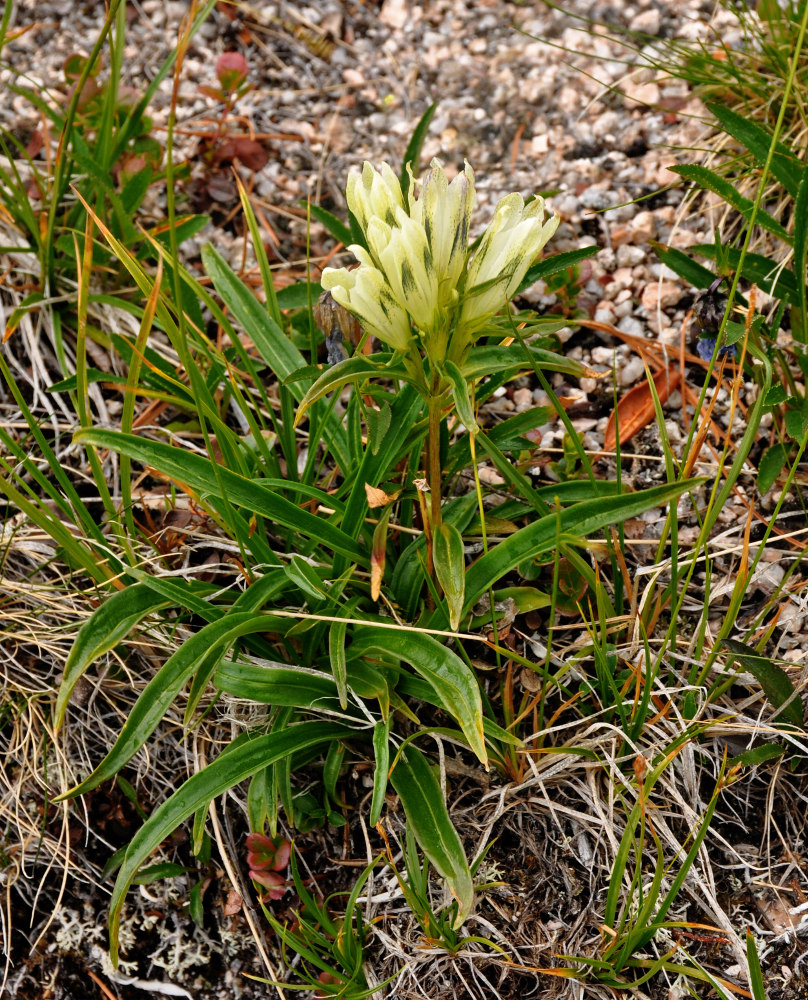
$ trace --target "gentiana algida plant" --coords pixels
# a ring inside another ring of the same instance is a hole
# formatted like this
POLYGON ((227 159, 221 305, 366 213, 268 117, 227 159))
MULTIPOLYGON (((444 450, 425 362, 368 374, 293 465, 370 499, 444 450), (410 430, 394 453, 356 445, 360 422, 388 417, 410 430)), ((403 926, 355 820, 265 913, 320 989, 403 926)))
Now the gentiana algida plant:
MULTIPOLYGON (((394 353, 347 358, 322 374, 303 399, 296 420, 301 420, 309 404, 340 385, 380 377, 409 383, 425 401, 428 415, 426 481, 432 501, 423 506, 429 573, 442 522, 441 428, 452 406, 473 438, 479 429, 474 414, 474 388, 483 376, 499 371, 512 372, 525 364, 520 352, 490 344, 490 337, 502 339, 503 325, 492 322, 518 290, 528 270, 559 225, 559 216, 547 213, 543 197, 527 202, 516 192, 501 199, 485 232, 469 247, 469 234, 476 197, 473 171, 468 164, 450 182, 439 160, 433 160, 423 181, 415 181, 407 164, 407 183, 403 185, 388 163, 376 169, 369 163, 348 178, 347 204, 363 242, 349 246, 359 265, 351 268, 325 268, 321 286, 360 323, 365 335, 375 337, 394 353)), ((546 351, 536 357, 544 366, 580 374, 579 368, 546 351)))
MULTIPOLYGON (((517 373, 551 371, 580 376, 586 369, 558 353, 539 316, 511 312, 507 302, 520 288, 593 252, 590 248, 534 263, 558 223, 541 200, 502 199, 481 238, 468 243, 475 188, 470 167, 451 181, 435 162, 419 186, 406 169, 398 182, 390 169, 366 166, 348 187, 358 268, 325 271, 322 286, 390 351, 356 355, 319 369, 312 305, 323 289, 305 284, 276 292, 249 199, 242 200, 267 298, 265 307, 211 245, 201 254, 213 291, 162 249, 174 283, 160 283, 100 220, 94 222, 148 304, 137 339, 115 338, 113 348, 131 361, 126 399, 157 392, 174 410, 169 439, 133 433, 133 407, 124 408, 121 430, 84 425, 74 440, 94 457, 108 449, 122 455, 122 498, 131 498, 131 462, 154 469, 191 497, 197 511, 237 546, 242 573, 228 585, 164 572, 175 565, 154 548, 145 560, 137 553, 144 542, 128 508, 111 520, 109 538, 76 538, 48 510, 25 507, 102 587, 118 588, 88 617, 69 655, 55 710, 55 727, 61 726, 76 684, 92 663, 114 648, 123 656, 125 638, 138 626, 159 636, 168 653, 131 708, 114 745, 92 773, 60 796, 71 798, 114 778, 150 738, 186 686, 185 723, 192 724, 210 691, 266 706, 265 723, 242 734, 152 811, 119 857, 110 918, 111 955, 118 961, 118 931, 126 894, 147 859, 179 825, 194 816, 192 850, 203 853, 210 801, 246 779, 250 829, 276 838, 282 811, 290 827, 312 813, 295 790, 295 772, 318 765, 324 818, 346 812, 341 780, 350 759, 371 759, 374 779, 366 816, 372 827, 380 821, 392 783, 415 841, 454 897, 448 920, 460 928, 474 910, 474 878, 429 757, 427 731, 464 748, 486 767, 520 744, 518 737, 488 716, 469 655, 446 640, 447 627, 475 628, 473 609, 485 594, 500 600, 504 581, 530 560, 549 559, 559 546, 585 546, 586 535, 679 498, 694 482, 674 482, 631 494, 593 477, 535 489, 509 457, 529 447, 524 431, 549 419, 546 410, 516 415, 487 431, 478 427, 474 408, 517 373), (513 530, 467 566, 464 534, 479 533, 482 492, 453 496, 447 486, 464 467, 476 470, 475 440, 508 482, 513 530), (147 342, 155 328, 185 362, 172 370, 147 342), (221 342, 204 334, 204 310, 220 325, 221 342), (342 413, 333 390, 357 382, 342 413), (386 496, 381 516, 367 504, 373 494, 386 496), (412 482, 426 480, 432 500, 417 508, 424 494, 412 482), (184 431, 208 453, 183 446, 184 431), (293 431, 305 414, 308 434, 293 431), (276 381, 268 392, 266 369, 276 381)), ((510 588, 522 611, 550 602, 533 587, 510 588)), ((23 498, 23 474, 9 480, 8 495, 23 498)), ((28 459, 9 444, 24 474, 28 459)))

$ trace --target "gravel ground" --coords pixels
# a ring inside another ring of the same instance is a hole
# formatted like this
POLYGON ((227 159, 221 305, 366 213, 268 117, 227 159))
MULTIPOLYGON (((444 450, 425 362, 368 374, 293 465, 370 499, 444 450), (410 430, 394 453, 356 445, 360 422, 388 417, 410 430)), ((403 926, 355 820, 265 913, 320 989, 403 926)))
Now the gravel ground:
MULTIPOLYGON (((601 249, 583 270, 579 302, 593 319, 614 325, 626 340, 571 333, 570 354, 602 370, 614 368, 621 392, 643 380, 643 364, 632 337, 676 358, 692 294, 658 262, 650 247, 652 239, 682 247, 711 236, 710 218, 691 214, 669 168, 703 140, 700 105, 681 84, 627 64, 626 50, 575 18, 590 18, 631 30, 642 45, 660 38, 709 37, 712 2, 567 0, 564 13, 535 2, 426 0, 422 3, 321 0, 306 5, 280 2, 217 8, 193 41, 184 62, 177 109, 180 158, 187 158, 199 183, 187 206, 213 209, 213 223, 184 247, 190 262, 207 239, 236 265, 251 262, 242 235, 229 217, 236 201, 234 188, 211 191, 195 160, 198 135, 216 121, 217 104, 199 92, 199 84, 214 84, 214 61, 224 51, 237 50, 247 58, 254 88, 237 106, 241 129, 260 136, 269 153, 267 165, 255 174, 245 172, 282 284, 305 273, 306 220, 298 201, 307 197, 341 215, 347 171, 365 160, 399 163, 415 124, 432 101, 440 101, 423 150, 457 170, 467 158, 476 172, 478 195, 477 225, 483 227, 499 197, 511 191, 548 192, 563 221, 549 250, 562 251, 596 243, 601 249)), ((75 889, 60 909, 35 962, 19 945, 9 983, 12 996, 81 998, 86 968, 94 968, 126 999, 169 992, 169 981, 196 1000, 269 994, 238 979, 250 938, 223 919, 216 942, 179 924, 161 940, 157 962, 116 975, 103 960, 104 901, 75 889), (219 980, 200 975, 199 967, 210 967, 212 950, 218 952, 219 980)), ((0 81, 5 88, 16 79, 58 97, 65 87, 61 68, 70 53, 87 53, 100 28, 105 5, 89 0, 21 0, 14 16, 18 35, 5 49, 0 81)), ((140 90, 152 79, 174 43, 189 3, 143 0, 129 4, 125 82, 140 90)), ((567 849, 555 856, 542 836, 520 828, 522 876, 527 880, 527 848, 535 853, 532 881, 543 880, 542 912, 552 910, 552 895, 575 895, 576 880, 587 877, 585 861, 552 870, 567 849)), ((572 413, 588 447, 600 449, 612 393, 607 379, 562 388, 576 396, 572 413)), ((25 140, 41 123, 26 99, 14 94, 0 108, 0 123, 25 140)), ((525 381, 493 403, 493 412, 505 413, 543 403, 541 394, 525 381)), ((157 890, 135 902, 134 933, 143 934, 148 912, 174 905, 157 890)), ((165 134, 171 81, 163 82, 152 109, 157 137, 165 134)), ((549 955, 566 947, 549 917, 533 954, 549 955)), ((524 996, 491 978, 456 996, 524 996)), ((669 436, 675 447, 682 439, 680 394, 669 397, 669 436)), ((330 253, 334 242, 315 226, 311 231, 314 262, 330 253)), ((805 645, 799 615, 783 640, 785 656, 805 645)), ((660 454, 653 427, 636 439, 636 454, 660 454)), ((562 431, 554 424, 540 429, 542 449, 558 447, 562 431)), ((539 286, 529 300, 551 308, 555 299, 539 286)), ((157 190, 146 210, 159 219, 164 208, 157 190)), ((730 505, 724 513, 730 525, 746 514, 730 505)), ((726 424, 724 393, 712 418, 726 424)), ((526 910, 507 900, 518 923, 526 910)), ((634 529, 653 537, 651 523, 634 529)), ((656 476, 643 466, 636 476, 656 476)))

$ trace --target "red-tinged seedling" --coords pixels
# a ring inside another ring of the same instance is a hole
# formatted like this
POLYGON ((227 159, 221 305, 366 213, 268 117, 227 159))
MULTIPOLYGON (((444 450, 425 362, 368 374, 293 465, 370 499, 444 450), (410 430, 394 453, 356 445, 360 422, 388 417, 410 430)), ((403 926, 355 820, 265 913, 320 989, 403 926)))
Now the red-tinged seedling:
POLYGON ((291 849, 291 843, 285 838, 271 838, 259 833, 250 833, 246 839, 247 851, 247 862, 250 869, 257 871, 282 871, 288 866, 291 849))
POLYGON ((286 881, 278 872, 285 870, 289 862, 291 845, 287 839, 281 837, 271 838, 259 833, 250 833, 246 840, 249 875, 252 880, 269 891, 260 898, 265 902, 281 899, 287 887, 286 881))
POLYGON ((240 53, 231 51, 225 53, 217 60, 215 72, 223 91, 228 94, 232 94, 236 92, 242 87, 246 80, 249 68, 245 58, 240 53))
POLYGON ((261 895, 261 901, 264 903, 281 899, 286 891, 287 884, 281 875, 274 871, 258 871, 250 870, 249 875, 252 880, 268 889, 268 892, 261 895))

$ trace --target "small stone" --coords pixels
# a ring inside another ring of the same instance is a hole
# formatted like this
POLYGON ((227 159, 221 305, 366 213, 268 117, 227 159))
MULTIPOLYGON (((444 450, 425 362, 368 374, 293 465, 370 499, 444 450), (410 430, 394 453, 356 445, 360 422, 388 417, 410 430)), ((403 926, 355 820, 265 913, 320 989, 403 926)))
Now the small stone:
POLYGON ((495 469, 487 466, 479 467, 479 477, 481 482, 489 486, 503 485, 505 481, 495 469))
POLYGON ((618 247, 617 252, 617 262, 620 267, 633 267, 638 265, 644 261, 646 257, 646 251, 641 247, 634 245, 623 245, 618 247))
POLYGON ((656 233, 656 221, 653 213, 649 211, 644 211, 637 214, 632 221, 631 228, 633 238, 636 243, 647 243, 655 237, 656 233))
POLYGON ((641 358, 635 355, 629 359, 626 364, 618 367, 617 372, 618 383, 625 388, 633 385, 644 376, 645 368, 644 364, 641 358))
POLYGON ((666 308, 677 304, 683 292, 679 286, 671 282, 664 281, 660 282, 652 282, 647 285, 642 293, 641 304, 649 313, 659 308, 666 308))
POLYGON ((398 30, 404 27, 409 17, 409 12, 406 3, 402 0, 384 0, 384 2, 378 16, 379 22, 392 29, 398 30))
POLYGON ((633 234, 631 229, 625 225, 619 225, 612 228, 610 232, 610 238, 613 247, 618 248, 629 242, 632 238, 633 234))
POLYGON ((633 32, 642 32, 648 35, 658 36, 661 24, 660 12, 653 7, 636 15, 629 23, 629 30, 633 32))
POLYGON ((638 85, 627 85, 625 89, 625 97, 626 103, 629 108, 633 107, 635 104, 655 106, 659 103, 660 95, 658 84, 652 83, 646 83, 638 85))
POLYGON ((516 412, 523 412, 529 409, 533 406, 533 393, 531 389, 527 388, 519 388, 514 391, 513 396, 513 402, 515 406, 516 412))

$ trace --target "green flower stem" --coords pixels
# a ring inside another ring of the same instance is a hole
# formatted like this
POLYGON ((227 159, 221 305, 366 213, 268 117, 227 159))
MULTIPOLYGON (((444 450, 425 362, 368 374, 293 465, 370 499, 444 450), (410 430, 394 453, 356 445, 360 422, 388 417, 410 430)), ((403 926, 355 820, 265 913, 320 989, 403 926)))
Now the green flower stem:
POLYGON ((431 392, 427 400, 428 405, 427 476, 430 493, 430 523, 427 539, 427 567, 430 578, 432 578, 434 569, 432 540, 435 532, 440 525, 442 517, 441 506, 442 480, 440 455, 441 417, 445 397, 443 393, 431 392))

